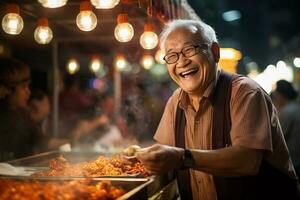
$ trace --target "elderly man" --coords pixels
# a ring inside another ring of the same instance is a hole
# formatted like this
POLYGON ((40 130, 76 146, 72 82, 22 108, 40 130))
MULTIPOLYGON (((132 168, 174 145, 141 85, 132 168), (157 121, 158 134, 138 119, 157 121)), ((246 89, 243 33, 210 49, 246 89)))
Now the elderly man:
POLYGON ((137 157, 145 166, 148 171, 155 174, 175 170, 177 177, 181 199, 207 200, 224 199, 283 199, 296 199, 297 187, 297 179, 283 136, 274 107, 268 95, 255 82, 248 78, 223 72, 218 67, 220 51, 215 32, 210 26, 201 21, 185 20, 175 20, 168 24, 161 35, 161 47, 165 54, 164 60, 166 61, 169 74, 179 87, 169 99, 154 138, 159 143, 143 149, 137 153, 137 157))

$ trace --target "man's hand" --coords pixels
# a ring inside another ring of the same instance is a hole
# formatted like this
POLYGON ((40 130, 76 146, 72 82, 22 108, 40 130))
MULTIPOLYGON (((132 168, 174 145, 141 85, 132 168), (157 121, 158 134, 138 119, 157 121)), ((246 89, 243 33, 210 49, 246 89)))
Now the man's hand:
POLYGON ((145 148, 144 148, 136 154, 137 159, 140 160, 147 170, 149 172, 152 174, 158 174, 180 168, 180 167, 182 163, 182 158, 184 151, 184 149, 164 145, 156 144, 155 145, 145 148))

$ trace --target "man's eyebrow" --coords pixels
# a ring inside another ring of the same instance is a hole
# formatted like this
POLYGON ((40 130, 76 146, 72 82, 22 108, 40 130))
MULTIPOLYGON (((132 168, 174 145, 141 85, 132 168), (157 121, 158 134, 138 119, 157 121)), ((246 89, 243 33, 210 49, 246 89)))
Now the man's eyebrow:
POLYGON ((186 42, 182 45, 184 46, 188 44, 190 44, 191 46, 192 42, 186 42))
MULTIPOLYGON (((191 42, 187 41, 189 42, 185 42, 183 45, 184 48, 186 45, 191 45, 193 43, 191 42)), ((170 53, 168 52, 172 51, 172 48, 170 49, 165 53, 170 53)))

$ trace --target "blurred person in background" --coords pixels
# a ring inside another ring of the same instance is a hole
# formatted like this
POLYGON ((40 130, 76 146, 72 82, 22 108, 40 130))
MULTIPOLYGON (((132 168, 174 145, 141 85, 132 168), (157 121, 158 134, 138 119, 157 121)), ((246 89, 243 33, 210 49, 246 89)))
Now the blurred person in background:
POLYGON ((31 116, 34 121, 39 125, 42 131, 45 136, 49 134, 48 132, 49 130, 49 122, 50 108, 50 104, 48 95, 44 92, 40 90, 33 90, 31 93, 28 104, 30 111, 31 116))
POLYGON ((74 128, 74 124, 76 124, 80 118, 84 117, 85 116, 87 112, 89 112, 92 105, 92 100, 90 96, 85 93, 82 89, 80 85, 80 80, 78 75, 68 75, 65 79, 65 86, 63 90, 61 92, 59 96, 60 120, 60 136, 67 138, 71 138, 71 132, 72 132, 74 128))
POLYGON ((122 137, 125 138, 129 136, 129 133, 127 123, 125 118, 122 112, 116 113, 116 109, 114 96, 109 92, 107 93, 106 93, 101 96, 96 109, 97 109, 99 113, 104 114, 108 117, 109 121, 109 123, 114 125, 118 128, 120 132, 122 137))
POLYGON ((279 117, 283 133, 295 168, 298 178, 300 175, 300 103, 297 99, 298 94, 291 83, 285 80, 279 80, 276 84, 275 90, 272 94, 274 103, 279 113, 279 117))
POLYGON ((257 83, 249 78, 227 73, 217 68, 220 57, 220 51, 215 32, 212 27, 199 20, 174 20, 166 26, 160 37, 161 48, 165 53, 164 59, 167 64, 168 71, 173 81, 177 83, 179 87, 169 99, 154 138, 159 143, 137 151, 136 158, 141 161, 149 172, 155 174, 163 173, 175 170, 181 199, 190 200, 190 199, 213 200, 219 199, 223 200, 284 199, 298 199, 297 179, 280 126, 278 116, 269 96, 257 83))
POLYGON ((115 102, 113 97, 110 93, 106 93, 101 95, 96 98, 96 103, 94 111, 90 116, 86 118, 82 118, 78 120, 77 124, 72 132, 73 142, 73 147, 79 146, 82 144, 93 144, 94 149, 95 151, 100 150, 108 149, 112 147, 116 147, 127 142, 124 140, 128 139, 128 129, 127 124, 121 113, 115 114, 115 102))
POLYGON ((144 142, 149 139, 152 133, 151 130, 151 122, 155 120, 150 120, 150 110, 152 111, 156 110, 152 106, 148 104, 151 98, 148 94, 146 85, 144 79, 136 78, 128 81, 130 83, 125 87, 128 87, 124 90, 126 91, 122 90, 122 94, 124 95, 123 107, 122 108, 122 113, 124 113, 124 118, 126 119, 126 123, 131 136, 140 142, 138 143, 144 142))
POLYGON ((48 94, 47 93, 42 91, 43 90, 34 89, 31 93, 28 104, 29 111, 32 118, 40 130, 39 133, 41 133, 39 144, 40 148, 39 151, 42 152, 59 149, 62 145, 70 143, 70 139, 68 138, 55 138, 51 135, 51 131, 49 118, 51 113, 51 107, 48 94))
POLYGON ((38 152, 41 148, 39 143, 41 135, 40 131, 31 117, 27 107, 28 100, 30 96, 30 91, 29 87, 30 81, 30 70, 28 66, 12 58, 0 58, 0 160, 5 161, 31 155, 38 152))

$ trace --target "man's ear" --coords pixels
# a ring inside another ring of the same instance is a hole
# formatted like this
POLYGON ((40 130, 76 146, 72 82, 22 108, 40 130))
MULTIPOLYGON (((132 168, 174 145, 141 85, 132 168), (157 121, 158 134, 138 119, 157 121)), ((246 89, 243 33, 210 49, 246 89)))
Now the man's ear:
POLYGON ((220 58, 220 48, 218 43, 214 42, 213 41, 211 48, 211 50, 213 54, 215 62, 218 63, 220 58))

